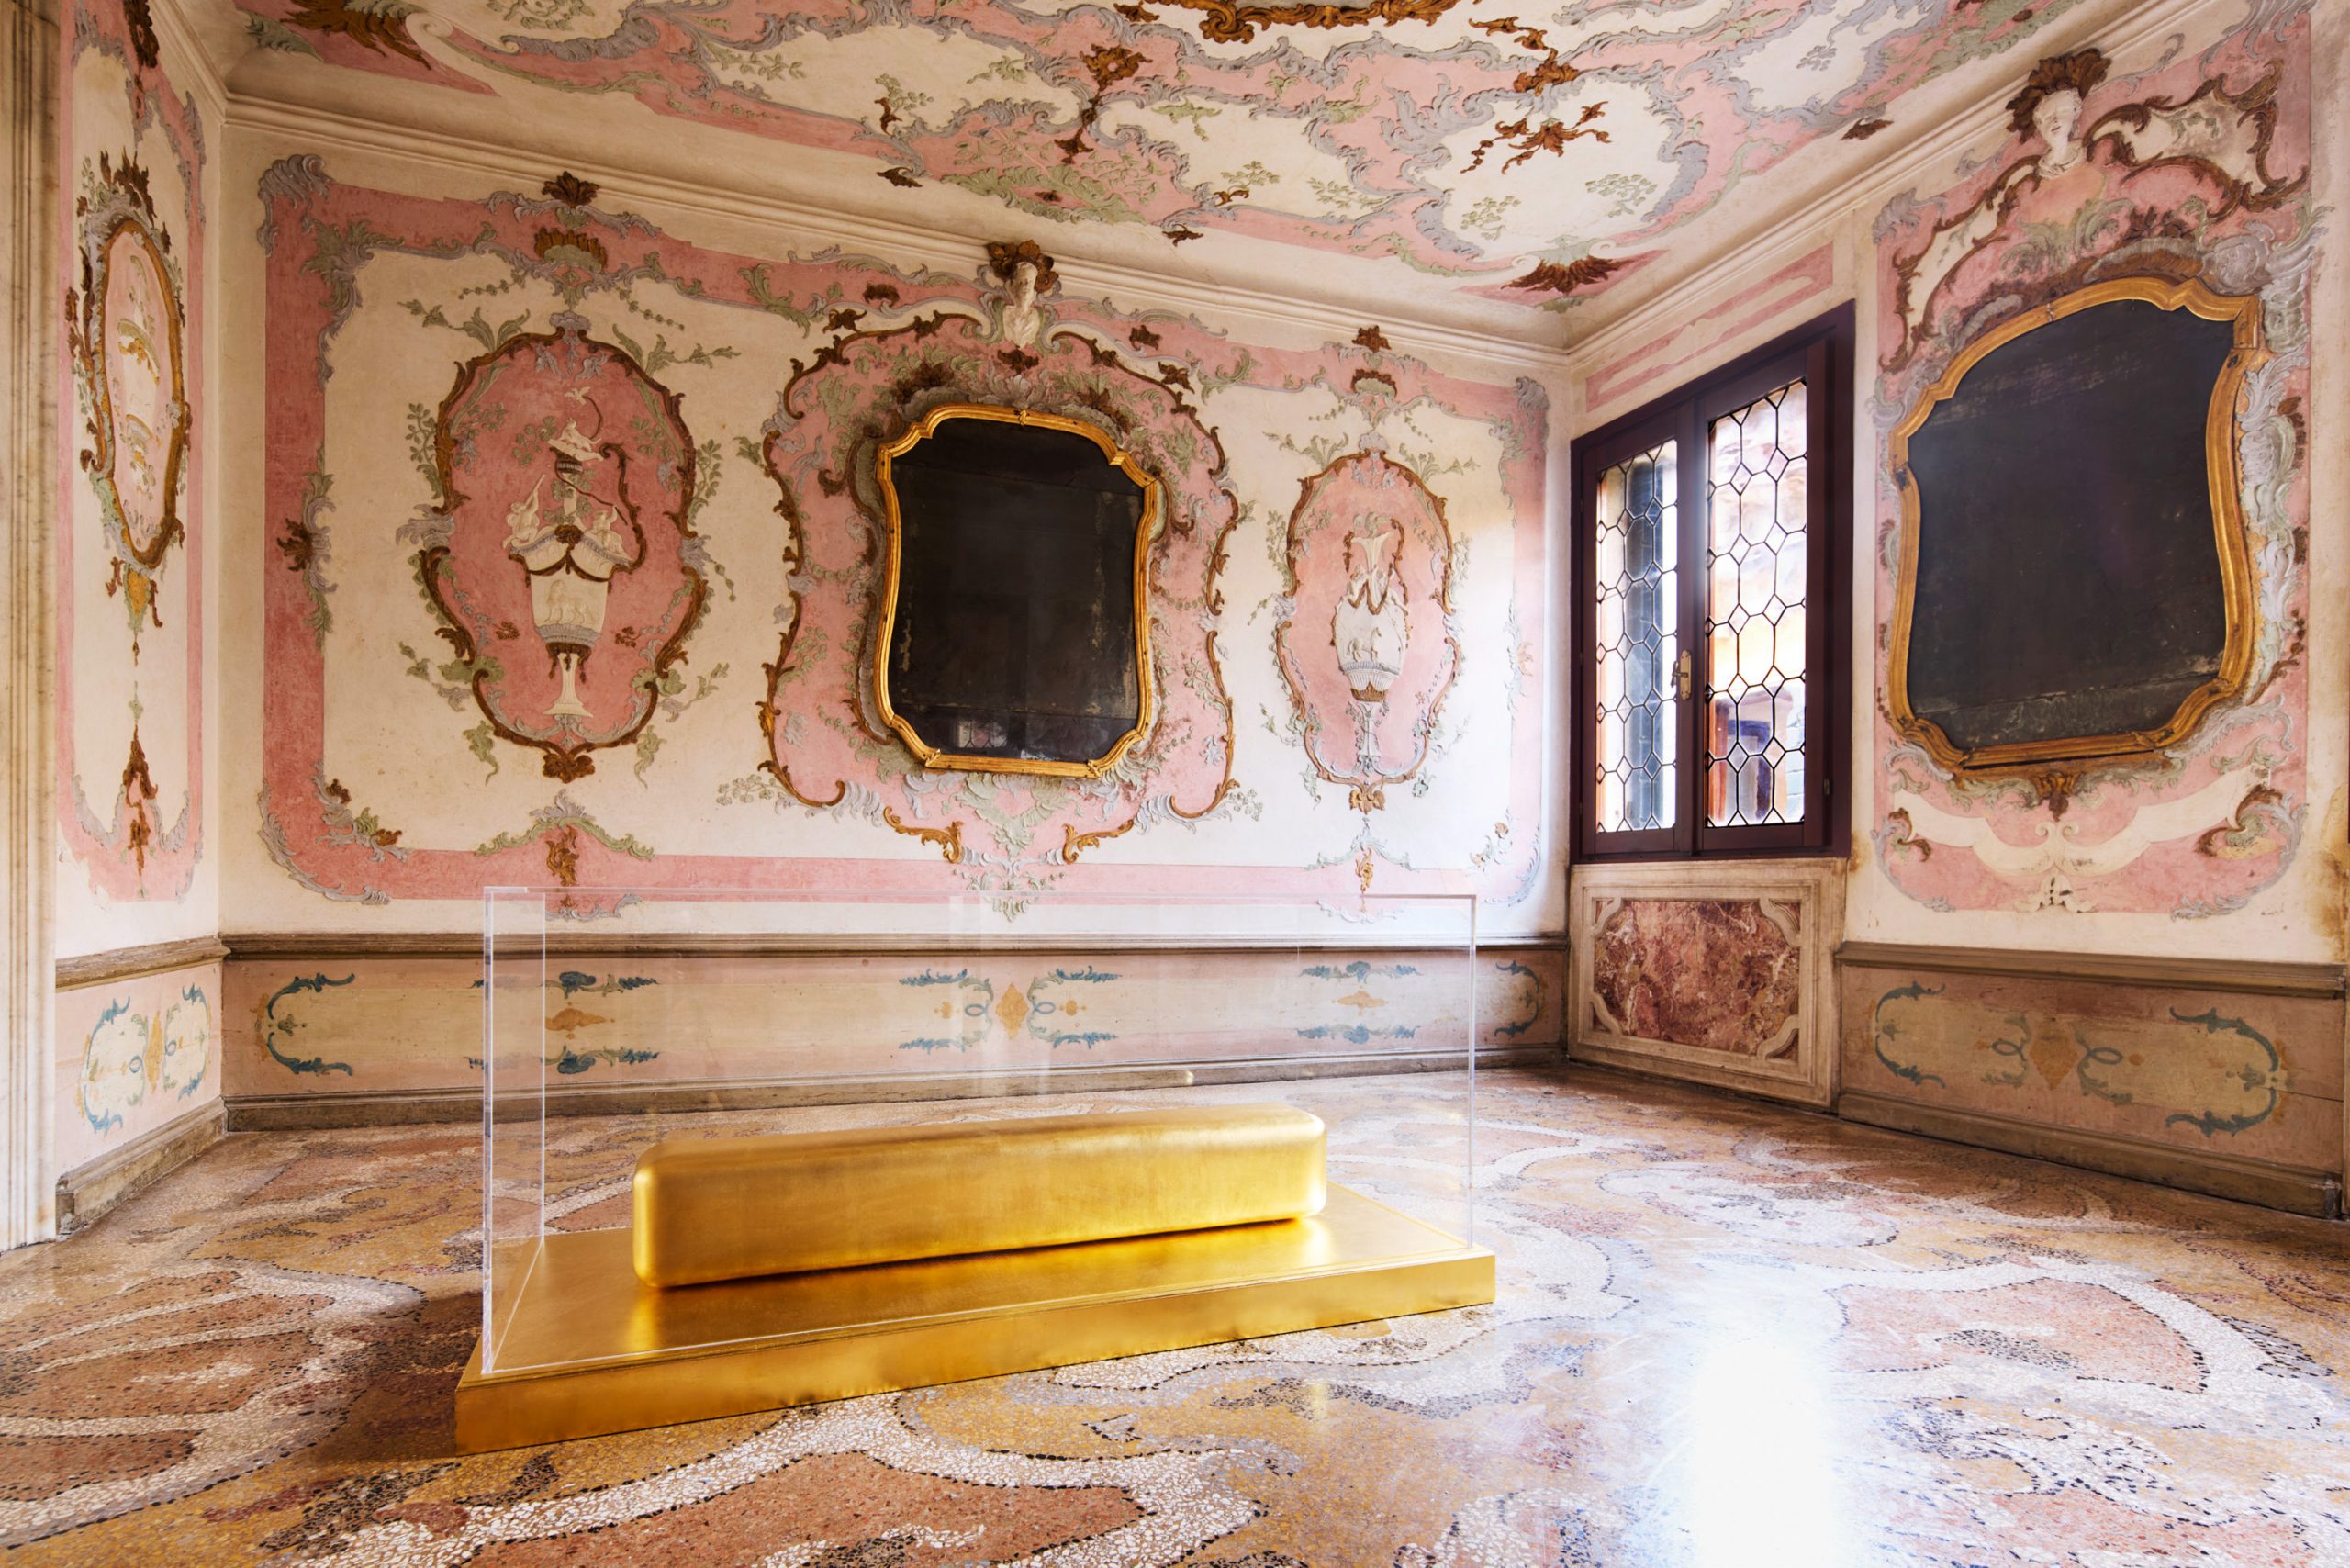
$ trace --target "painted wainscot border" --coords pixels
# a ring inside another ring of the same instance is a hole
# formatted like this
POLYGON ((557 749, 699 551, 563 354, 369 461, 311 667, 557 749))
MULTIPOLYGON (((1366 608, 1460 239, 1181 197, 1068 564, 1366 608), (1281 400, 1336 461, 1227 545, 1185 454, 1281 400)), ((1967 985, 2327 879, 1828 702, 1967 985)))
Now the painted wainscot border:
MULTIPOLYGON (((573 1111, 793 1104, 1434 1070, 1462 1066, 1467 1036, 1460 954, 1404 949, 1124 949, 1071 939, 1024 952, 771 946, 760 952, 716 951, 686 939, 654 939, 623 955, 583 949, 549 964, 543 1015, 548 1092, 573 1111)), ((290 935, 240 953, 228 963, 223 1054, 231 1125, 240 1129, 463 1118, 478 1113, 482 1004, 478 943, 453 937, 384 941, 290 935)), ((1522 1065, 1559 1060, 1566 964, 1556 946, 1484 947, 1476 957, 1480 1061, 1522 1065)))
POLYGON ((2344 1005, 2339 966, 2109 959, 2082 956, 1856 943, 1837 955, 1844 1013, 1841 1115, 2309 1213, 2330 1214, 2337 1207, 2343 1161, 2344 1005))

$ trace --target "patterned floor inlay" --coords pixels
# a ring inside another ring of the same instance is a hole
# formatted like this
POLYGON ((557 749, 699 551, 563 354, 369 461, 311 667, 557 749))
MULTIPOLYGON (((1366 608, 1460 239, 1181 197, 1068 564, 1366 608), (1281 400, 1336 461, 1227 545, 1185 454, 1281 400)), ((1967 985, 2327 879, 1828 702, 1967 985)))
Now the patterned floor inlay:
MULTIPOLYGON (((478 1325, 476 1142, 471 1126, 236 1137, 71 1240, 0 1257, 0 1539, 23 1563, 333 1562, 345 1568, 599 1562, 789 1568, 939 1568, 993 1563, 1218 1568, 1861 1568, 1861 1564, 2350 1565, 2350 1254, 2341 1227, 1657 1084, 1593 1074, 1511 1072, 1480 1080, 1480 1238, 1502 1254, 1502 1299, 1490 1308, 1165 1354, 472 1459, 451 1457, 450 1395, 478 1325)), ((1433 1178, 1417 1158, 1461 1100, 1458 1078, 1404 1076, 1277 1086, 1328 1120, 1341 1179, 1395 1194, 1433 1178)), ((612 1224, 643 1123, 600 1117, 556 1125, 548 1163, 566 1224, 612 1224)), ((714 1116, 741 1126, 921 1119, 918 1106, 714 1116)), ((1159 1099, 1095 1094, 1064 1106, 1159 1099)))

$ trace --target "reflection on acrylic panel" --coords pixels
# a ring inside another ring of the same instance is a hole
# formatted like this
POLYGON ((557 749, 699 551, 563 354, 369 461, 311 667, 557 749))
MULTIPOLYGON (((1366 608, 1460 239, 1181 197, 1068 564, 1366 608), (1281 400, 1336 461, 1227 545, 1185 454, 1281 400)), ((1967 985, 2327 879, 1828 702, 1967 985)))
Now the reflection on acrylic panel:
POLYGON ((1711 422, 1707 547, 1709 587, 1705 631, 1709 699, 1706 743, 1707 824, 1717 826, 1794 822, 1803 816, 1807 476, 1805 386, 1798 380, 1711 422))
POLYGON ((1676 442, 1668 442, 1605 471, 1599 483, 1595 550, 1597 826, 1605 833, 1648 830, 1673 826, 1679 711, 1668 669, 1678 633, 1676 442))

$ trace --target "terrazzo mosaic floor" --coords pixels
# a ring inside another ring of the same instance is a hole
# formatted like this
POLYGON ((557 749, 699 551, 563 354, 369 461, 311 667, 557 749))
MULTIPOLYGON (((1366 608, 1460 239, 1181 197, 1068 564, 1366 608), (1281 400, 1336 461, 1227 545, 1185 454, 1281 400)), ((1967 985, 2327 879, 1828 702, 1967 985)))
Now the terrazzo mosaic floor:
MULTIPOLYGON (((461 1460, 450 1457, 450 1394, 478 1324, 473 1126, 236 1137, 72 1240, 0 1257, 0 1537, 24 1563, 763 1564, 777 1568, 934 1568, 979 1563, 1449 1568, 1483 1565, 2232 1564, 2350 1563, 2350 1256, 2342 1227, 1595 1072, 1485 1074, 1479 1093, 1480 1238, 1503 1255, 1495 1306, 461 1460)), ((1457 1078, 1387 1078, 1277 1086, 1331 1122, 1336 1173, 1390 1197, 1435 1180, 1462 1089, 1457 1078)), ((549 1163, 569 1224, 611 1223, 645 1124, 618 1116, 559 1124, 549 1163)), ((923 1119, 917 1108, 711 1116, 726 1126, 923 1119)), ((1151 1103, 1165 1095, 1091 1095, 1054 1105, 1151 1103)))

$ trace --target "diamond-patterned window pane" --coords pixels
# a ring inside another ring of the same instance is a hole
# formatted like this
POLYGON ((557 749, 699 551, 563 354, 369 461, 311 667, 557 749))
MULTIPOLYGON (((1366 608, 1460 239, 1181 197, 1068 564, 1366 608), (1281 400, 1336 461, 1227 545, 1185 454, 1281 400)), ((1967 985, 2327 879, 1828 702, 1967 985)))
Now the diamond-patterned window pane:
POLYGON ((1712 422, 1708 434, 1707 659, 1709 694, 1706 730, 1707 823, 1714 826, 1791 823, 1802 819, 1804 800, 1805 627, 1807 482, 1805 387, 1798 380, 1712 422))
POLYGON ((1596 827, 1605 833, 1671 828, 1676 820, 1678 708, 1672 672, 1679 633, 1677 443, 1669 441, 1604 472, 1597 486, 1594 610, 1597 646, 1595 766, 1596 827))

